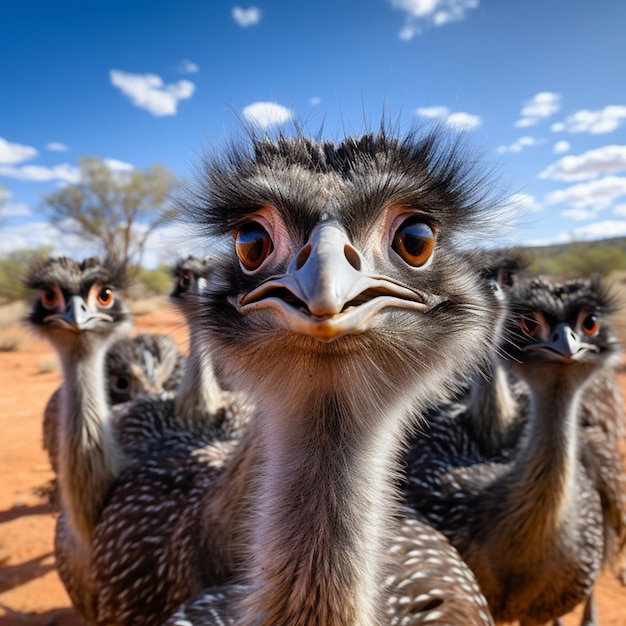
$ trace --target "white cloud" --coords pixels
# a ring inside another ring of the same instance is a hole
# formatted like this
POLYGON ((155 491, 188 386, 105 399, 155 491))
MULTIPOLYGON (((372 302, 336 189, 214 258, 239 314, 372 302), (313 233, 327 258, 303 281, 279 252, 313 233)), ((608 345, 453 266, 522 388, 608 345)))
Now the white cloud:
POLYGON ((57 180, 72 184, 77 184, 80 180, 80 169, 76 166, 65 164, 50 167, 33 165, 17 167, 7 166, 0 166, 0 175, 24 181, 34 181, 39 182, 57 180))
POLYGON ((425 27, 438 27, 450 23, 464 20, 469 12, 479 6, 479 0, 390 0, 392 7, 405 13, 406 23, 399 32, 398 37, 406 41, 421 33, 425 27))
POLYGON ((43 246, 50 246, 53 255, 66 255, 87 256, 97 253, 95 248, 83 240, 75 236, 62 233, 58 228, 47 222, 27 222, 15 226, 5 225, 2 230, 3 235, 0 239, 0 255, 5 255, 15 250, 22 249, 31 249, 43 246))
POLYGON ((546 195, 545 199, 548 204, 552 205, 565 203, 576 209, 592 209, 596 211, 600 210, 609 206, 619 197, 626 195, 626 178, 612 176, 608 176, 603 178, 585 183, 576 184, 564 189, 551 192, 546 195))
POLYGON ((538 145, 542 142, 530 136, 522 136, 510 145, 501 145, 496 148, 497 152, 502 154, 508 152, 517 153, 521 152, 524 148, 531 147, 538 145))
POLYGON ((17 143, 11 143, 0 136, 0 164, 15 164, 34 158, 39 153, 35 148, 17 143))
POLYGON ((542 205, 538 202, 536 198, 529 194, 517 193, 512 195, 509 199, 510 204, 515 208, 525 212, 531 212, 536 213, 542 211, 543 209, 542 205))
POLYGON ((611 174, 619 171, 626 170, 626 145, 609 145, 598 149, 590 150, 578 156, 570 155, 564 157, 549 166, 539 174, 539 178, 546 179, 572 181, 593 179, 603 174, 611 174))
POLYGON ((565 131, 571 133, 578 133, 603 134, 611 132, 617 129, 626 119, 626 106, 616 105, 610 105, 599 111, 581 110, 567 117, 565 121, 553 124, 551 128, 552 132, 558 132, 565 131))
POLYGON ((60 142, 51 142, 47 144, 46 143, 46 148, 48 151, 61 152, 67 152, 69 149, 66 145, 60 142))
POLYGON ((243 114, 246 120, 252 124, 264 129, 284 123, 293 118, 293 113, 287 108, 275 103, 267 102, 257 102, 247 106, 243 110, 243 114))
POLYGON ((322 101, 321 98, 316 96, 317 97, 314 97, 310 98, 309 102, 311 106, 316 106, 320 105, 322 101))
POLYGON ((613 212, 614 214, 622 216, 626 216, 626 204, 619 204, 615 206, 614 205, 613 212))
POLYGON ((199 72, 199 66, 195 63, 189 60, 185 59, 181 61, 178 67, 178 71, 181 73, 195 73, 199 72))
POLYGON ((103 159, 103 161, 112 172, 126 172, 131 171, 135 169, 132 164, 115 159, 107 158, 103 159))
POLYGON ((569 151, 571 146, 570 146, 569 142, 563 140, 555 143, 553 147, 553 152, 558 154, 562 153, 567 152, 569 151))
POLYGON ((20 202, 9 202, 3 205, 0 200, 0 216, 5 217, 21 217, 31 215, 32 212, 30 207, 28 204, 20 202))
POLYGON ((520 114, 520 118, 515 123, 515 127, 526 127, 535 125, 559 111, 561 107, 561 98, 560 94, 549 92, 539 92, 524 104, 520 114))
POLYGON ((582 221, 594 219, 599 211, 595 209, 573 208, 564 210, 561 213, 562 216, 577 221, 582 221))
POLYGON ((482 122, 481 117, 463 112, 451 112, 446 106, 435 106, 433 107, 424 107, 418 108, 414 111, 418 116, 430 119, 437 119, 452 128, 459 130, 472 130, 480 126, 482 122))
POLYGON ((592 223, 561 233, 557 237, 557 242, 562 243, 567 243, 572 241, 576 241, 594 239, 601 239, 626 235, 626 220, 606 220, 592 223))
POLYGON ((236 5, 232 10, 232 16, 239 26, 246 27, 257 24, 261 18, 261 12, 259 8, 253 6, 246 9, 244 9, 236 5))
POLYGON ((133 74, 114 69, 109 72, 111 83, 131 100, 134 105, 149 111, 152 115, 159 116, 175 115, 180 101, 191 97, 195 90, 195 85, 191 81, 183 80, 170 84, 165 84, 159 75, 149 74, 133 74))

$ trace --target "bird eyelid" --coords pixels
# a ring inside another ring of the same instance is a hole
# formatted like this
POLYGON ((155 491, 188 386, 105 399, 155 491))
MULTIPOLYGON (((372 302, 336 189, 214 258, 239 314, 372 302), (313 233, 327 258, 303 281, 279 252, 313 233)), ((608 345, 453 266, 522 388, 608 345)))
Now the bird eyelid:
POLYGON ((392 205, 387 212, 386 222, 387 226, 386 233, 387 248, 392 250, 407 265, 416 269, 426 266, 432 258, 435 249, 437 228, 432 219, 428 218, 422 213, 403 205, 392 205), (412 224, 423 231, 416 234, 423 245, 419 246, 418 254, 413 254, 408 250, 398 247, 398 234, 405 224, 412 224))
POLYGON ((113 304, 115 299, 112 288, 108 285, 96 281, 90 288, 87 299, 90 308, 110 308, 113 304))
POLYGON ((254 273, 263 267, 269 262, 286 259, 293 253, 293 245, 287 228, 279 211, 272 205, 268 205, 245 216, 233 230, 233 237, 235 244, 235 249, 239 258, 241 268, 245 273, 250 274, 254 273), (261 246, 258 252, 261 256, 254 260, 252 264, 247 264, 240 254, 245 254, 245 250, 238 248, 238 238, 244 228, 255 224, 267 234, 270 246, 267 242, 261 246))
POLYGON ((40 300, 45 309, 61 311, 65 308, 65 298, 60 288, 55 284, 44 286, 40 291, 40 300))
POLYGON ((588 336, 593 336, 597 334, 600 327, 599 318, 599 314, 595 311, 591 309, 584 309, 579 312, 576 322, 576 331, 584 334, 588 336))

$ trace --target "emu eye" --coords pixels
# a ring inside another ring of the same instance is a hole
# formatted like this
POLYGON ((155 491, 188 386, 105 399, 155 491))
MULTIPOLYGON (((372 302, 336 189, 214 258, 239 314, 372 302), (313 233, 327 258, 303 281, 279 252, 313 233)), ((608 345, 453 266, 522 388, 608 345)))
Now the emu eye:
POLYGON ((523 333, 528 336, 532 337, 538 332, 540 325, 539 321, 531 314, 520 318, 519 321, 519 325, 523 333))
POLYGON ((269 234, 262 225, 255 221, 251 221, 241 226, 235 233, 235 246, 237 255, 244 268, 250 271, 258 269, 272 252, 274 248, 272 240, 269 234))
POLYGON ((112 290, 108 287, 103 287, 98 293, 97 299, 99 304, 102 306, 107 307, 112 306, 114 298, 112 290))
POLYGON ((114 390, 118 392, 125 392, 129 389, 130 385, 129 379, 124 376, 111 376, 110 383, 114 390))
POLYGON ((180 275, 178 283, 181 289, 186 291, 193 282, 195 278, 193 272, 190 270, 186 270, 180 275))
POLYGON ((417 217, 410 217, 403 222, 394 235, 392 243, 393 250, 408 264, 414 267, 419 267, 425 264, 432 255, 434 248, 434 234, 432 228, 426 223, 422 221, 417 217))
POLYGON ((596 315, 590 314, 583 320, 582 327, 584 333, 590 336, 594 335, 598 332, 599 326, 599 321, 596 315))
POLYGON ((52 288, 45 288, 41 293, 41 302, 43 306, 47 309, 51 309, 57 304, 58 298, 58 292, 52 288))

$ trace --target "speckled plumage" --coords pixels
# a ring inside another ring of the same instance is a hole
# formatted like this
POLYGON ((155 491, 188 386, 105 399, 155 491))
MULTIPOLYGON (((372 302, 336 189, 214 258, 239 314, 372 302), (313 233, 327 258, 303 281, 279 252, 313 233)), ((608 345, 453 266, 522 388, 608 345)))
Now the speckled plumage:
MULTIPOLYGON (((170 335, 164 334, 141 333, 133 337, 122 337, 113 342, 107 351, 105 361, 105 378, 110 403, 112 407, 135 399, 141 396, 176 390, 181 380, 185 357, 179 352, 174 340, 170 335)), ((58 473, 58 429, 60 405, 60 389, 56 389, 45 407, 43 421, 43 446, 47 453, 53 470, 58 473)))
POLYGON ((252 435, 250 449, 233 458, 251 457, 246 473, 254 477, 237 508, 246 512, 238 577, 245 586, 221 586, 181 608, 167 624, 220 624, 225 623, 302 626, 348 624, 488 624, 492 621, 470 571, 444 537, 414 517, 405 517, 393 495, 397 456, 408 427, 408 407, 415 405, 422 409, 455 391, 466 370, 476 368, 487 351, 486 331, 493 322, 493 295, 453 244, 454 232, 465 232, 482 210, 464 194, 478 190, 459 169, 454 151, 438 150, 437 138, 395 140, 382 133, 333 144, 300 138, 258 142, 253 154, 236 153, 209 166, 195 201, 198 219, 212 235, 231 240, 242 226, 245 256, 248 241, 262 242, 267 228, 275 252, 251 270, 231 252, 217 263, 211 284, 200 292, 202 336, 235 388, 242 388, 256 403, 247 432, 252 435), (315 299, 344 261, 364 277, 374 275, 381 282, 355 293, 342 310, 355 311, 389 296, 388 307, 372 323, 322 339, 306 326, 343 319, 341 312, 317 313, 332 305, 315 299), (392 246, 396 211, 402 216, 437 220, 438 230, 432 265, 417 269, 408 267, 392 246), (318 249, 317 234, 338 239, 338 263, 328 275, 320 271, 319 284, 301 292, 293 283, 329 249, 318 249), (391 297, 399 286, 423 290, 427 312, 408 311, 391 297), (268 308, 244 307, 250 293, 268 296, 268 308), (289 327, 292 306, 307 319, 289 327))
POLYGON ((116 443, 111 426, 111 408, 107 398, 104 363, 106 352, 116 337, 126 333, 130 325, 130 313, 118 293, 124 282, 124 277, 112 261, 90 258, 79 263, 67 257, 58 257, 35 263, 30 269, 27 285, 40 293, 27 318, 28 324, 50 342, 57 352, 62 366, 63 380, 58 402, 58 451, 55 455, 58 465, 58 484, 61 512, 56 527, 55 552, 59 574, 75 606, 88 619, 92 619, 89 576, 93 530, 106 499, 110 487, 126 464, 126 459, 116 443))
MULTIPOLYGON (((513 314, 505 349, 510 359, 509 367, 527 381, 531 391, 530 406, 524 384, 517 392, 519 414, 514 427, 523 433, 512 438, 515 444, 495 452, 486 452, 482 441, 477 439, 467 404, 448 405, 432 415, 424 437, 415 440, 407 453, 407 500, 452 541, 475 572, 497 622, 523 619, 524 624, 541 624, 555 619, 589 597, 605 554, 605 543, 615 529, 608 530, 603 491, 619 491, 622 478, 613 476, 612 487, 603 488, 600 467, 608 468, 606 451, 600 452, 600 443, 591 443, 588 419, 606 420, 598 413, 595 418, 582 418, 590 409, 594 388, 609 372, 618 348, 604 317, 610 315, 613 305, 602 286, 582 280, 561 286, 535 279, 523 282, 513 290, 511 302, 513 314), (519 331, 518 321, 534 315, 537 310, 557 329, 551 337, 556 340, 565 327, 556 326, 558 321, 569 321, 583 337, 581 321, 588 314, 598 314, 601 329, 585 339, 589 347, 569 361, 549 360, 550 353, 531 348, 537 341, 519 331)), ((609 421, 621 419, 621 409, 608 398, 604 401, 617 411, 609 421)))

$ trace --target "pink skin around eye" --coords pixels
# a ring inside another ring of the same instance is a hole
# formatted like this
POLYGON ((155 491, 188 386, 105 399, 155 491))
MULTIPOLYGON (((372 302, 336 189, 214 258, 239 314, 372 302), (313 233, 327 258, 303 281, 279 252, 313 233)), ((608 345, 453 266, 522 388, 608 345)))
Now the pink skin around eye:
MULTIPOLYGON (((272 240, 273 250, 259 267, 263 267, 268 263, 278 263, 289 258, 295 254, 288 231, 277 209, 271 206, 267 206, 247 216, 248 220, 256 222, 264 228, 272 240)), ((243 268, 244 272, 249 273, 253 273, 258 270, 249 271, 243 268)))

